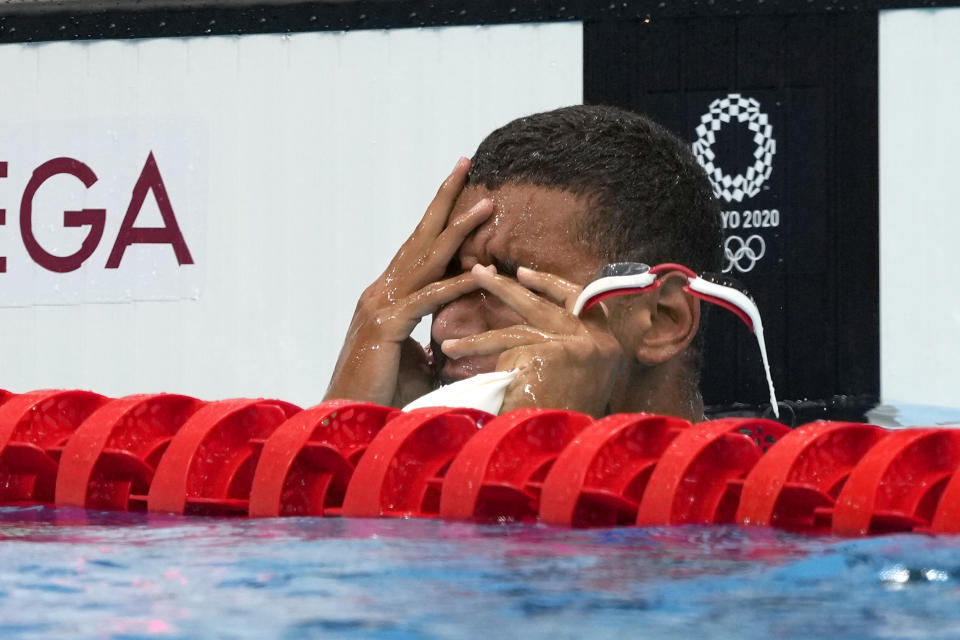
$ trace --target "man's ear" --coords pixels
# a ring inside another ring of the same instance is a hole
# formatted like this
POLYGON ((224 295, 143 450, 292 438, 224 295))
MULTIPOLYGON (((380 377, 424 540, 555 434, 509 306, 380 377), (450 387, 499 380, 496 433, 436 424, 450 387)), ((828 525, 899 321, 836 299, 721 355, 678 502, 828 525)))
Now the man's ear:
POLYGON ((618 309, 616 327, 622 346, 631 353, 642 365, 653 366, 667 362, 685 350, 693 339, 699 327, 700 319, 700 300, 685 292, 686 276, 679 272, 662 275, 663 284, 654 290, 636 297, 626 308, 618 309))

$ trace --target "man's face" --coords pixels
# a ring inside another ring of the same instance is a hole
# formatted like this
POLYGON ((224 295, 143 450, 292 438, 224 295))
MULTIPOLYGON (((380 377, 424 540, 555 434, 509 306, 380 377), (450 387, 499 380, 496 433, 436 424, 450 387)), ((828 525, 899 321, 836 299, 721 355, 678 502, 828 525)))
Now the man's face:
MULTIPOLYGON (((587 240, 579 237, 577 221, 586 213, 586 200, 563 191, 528 185, 507 184, 493 191, 480 187, 469 187, 461 194, 451 215, 451 220, 461 215, 482 198, 490 197, 495 208, 489 220, 466 239, 451 265, 451 275, 470 270, 475 264, 494 265, 501 275, 515 277, 517 267, 522 266, 556 275, 582 286, 596 276, 604 262, 593 254, 587 240)), ((519 315, 490 293, 478 291, 447 304, 434 315, 431 332, 432 346, 440 382, 445 384, 495 369, 499 354, 463 358, 456 360, 446 359, 438 347, 445 339, 460 338, 524 323, 519 315)))

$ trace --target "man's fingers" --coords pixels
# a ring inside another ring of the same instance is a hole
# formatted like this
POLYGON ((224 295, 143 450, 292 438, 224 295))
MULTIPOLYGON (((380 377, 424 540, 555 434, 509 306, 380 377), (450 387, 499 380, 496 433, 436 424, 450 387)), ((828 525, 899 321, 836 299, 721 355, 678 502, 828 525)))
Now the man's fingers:
POLYGON ((462 157, 457 162, 452 172, 440 186, 434 198, 428 207, 413 236, 423 236, 431 240, 440 234, 447 222, 448 218, 457 198, 465 185, 467 176, 471 163, 468 158, 462 157))
MULTIPOLYGON (((519 267, 517 271, 517 278, 520 283, 529 288, 542 293, 571 313, 579 296, 583 292, 583 287, 552 274, 533 270, 525 267, 519 267)), ((580 315, 581 320, 588 324, 600 327, 606 327, 608 320, 608 310, 603 301, 587 310, 582 311, 580 315)))
POLYGON ((557 338, 551 334, 527 325, 517 325, 507 328, 489 331, 459 339, 453 339, 445 340, 441 345, 441 349, 448 358, 455 359, 468 356, 480 356, 498 353, 521 346, 526 346, 542 343, 557 338))
POLYGON ((564 307, 571 314, 577 298, 583 289, 583 287, 552 274, 538 271, 521 266, 517 270, 517 280, 526 287, 544 294, 551 300, 564 307))
POLYGON ((478 285, 471 273, 465 273, 458 276, 445 280, 433 282, 406 297, 399 303, 397 316, 402 313, 405 317, 419 319, 435 311, 441 306, 477 289, 478 285))
POLYGON ((478 264, 471 271, 479 286, 494 295, 523 317, 530 324, 541 329, 558 334, 566 334, 575 332, 579 322, 563 309, 539 296, 514 280, 491 273, 478 264))
POLYGON ((381 278, 388 281, 397 283, 397 292, 402 295, 409 294, 424 285, 441 277, 447 266, 466 236, 486 220, 492 211, 492 202, 486 198, 473 205, 469 211, 450 223, 449 229, 445 229, 455 203, 464 186, 470 166, 470 159, 461 158, 451 173, 441 186, 417 227, 400 248, 381 278))
POLYGON ((440 277, 468 235, 485 222, 490 216, 493 211, 493 202, 488 198, 484 198, 475 204, 471 208, 466 214, 459 216, 446 227, 433 244, 433 248, 425 259, 420 277, 430 280, 440 277))

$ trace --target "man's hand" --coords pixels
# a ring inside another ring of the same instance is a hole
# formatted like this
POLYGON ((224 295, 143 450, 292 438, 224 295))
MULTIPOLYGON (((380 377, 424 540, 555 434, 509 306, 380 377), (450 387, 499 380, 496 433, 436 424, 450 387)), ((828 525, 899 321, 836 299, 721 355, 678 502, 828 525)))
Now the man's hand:
POLYGON ((618 369, 624 361, 624 355, 619 342, 609 329, 604 309, 599 305, 579 317, 572 315, 571 310, 582 287, 554 275, 520 267, 517 272, 518 282, 491 272, 478 265, 471 272, 478 286, 499 298, 521 316, 527 323, 490 331, 460 339, 443 341, 442 350, 450 358, 500 353, 496 370, 519 369, 519 374, 507 390, 501 412, 523 407, 545 407, 575 410, 599 417, 605 415, 618 369))
POLYGON ((450 213, 465 183, 471 161, 461 158, 448 178, 444 181, 414 232, 403 244, 383 274, 363 292, 358 302, 325 399, 341 398, 368 401, 383 405, 400 406, 431 390, 435 385, 430 356, 410 335, 422 317, 434 312, 437 308, 477 288, 477 284, 471 272, 447 279, 442 279, 448 266, 464 239, 490 216, 494 206, 489 199, 481 199, 465 214, 449 222, 450 213))

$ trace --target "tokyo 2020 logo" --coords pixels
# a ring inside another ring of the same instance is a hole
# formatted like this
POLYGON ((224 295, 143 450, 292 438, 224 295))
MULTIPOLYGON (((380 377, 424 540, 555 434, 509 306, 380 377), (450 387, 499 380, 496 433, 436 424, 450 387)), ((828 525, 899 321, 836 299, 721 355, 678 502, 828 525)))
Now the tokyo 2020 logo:
POLYGON ((764 182, 770 177, 772 170, 772 159, 776 152, 776 142, 773 137, 773 128, 769 121, 768 115, 760 111, 760 105, 756 99, 745 97, 738 93, 730 93, 726 97, 716 99, 709 105, 708 112, 702 116, 700 124, 696 127, 697 139, 693 144, 693 151, 699 163, 709 176, 716 197, 721 198, 728 202, 741 202, 746 197, 756 196, 764 182), (753 134, 752 139, 756 146, 753 153, 754 161, 744 174, 732 175, 723 171, 712 148, 716 141, 716 134, 721 128, 734 121, 745 124, 753 134))

